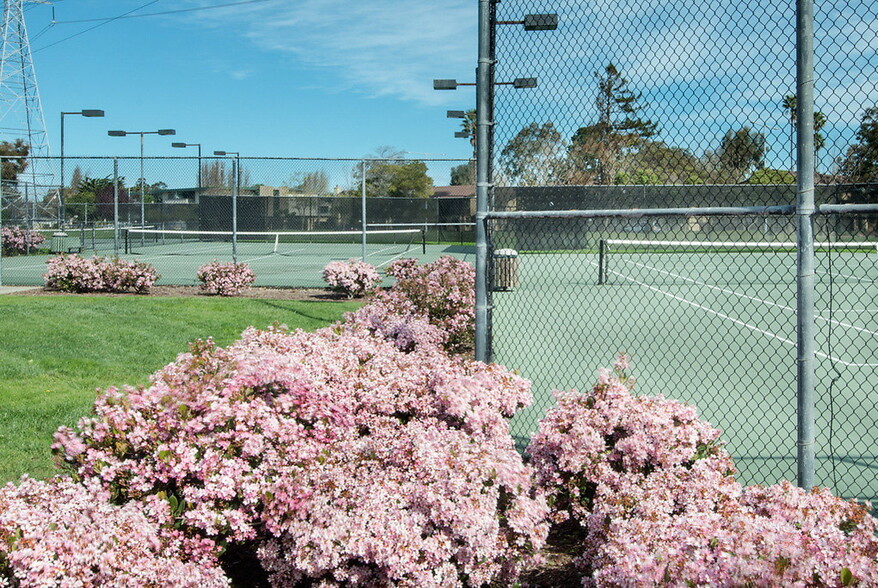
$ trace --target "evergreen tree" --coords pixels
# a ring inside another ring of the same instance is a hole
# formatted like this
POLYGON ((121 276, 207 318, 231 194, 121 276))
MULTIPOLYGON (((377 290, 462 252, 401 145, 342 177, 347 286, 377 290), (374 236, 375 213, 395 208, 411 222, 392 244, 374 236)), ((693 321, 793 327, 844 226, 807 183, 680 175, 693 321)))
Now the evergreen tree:
POLYGON ((584 183, 611 184, 617 173, 620 156, 635 149, 658 132, 657 123, 641 117, 641 93, 636 93, 629 88, 628 82, 611 62, 603 72, 594 72, 598 88, 595 103, 598 115, 596 123, 579 128, 572 137, 569 152, 570 183, 584 183))

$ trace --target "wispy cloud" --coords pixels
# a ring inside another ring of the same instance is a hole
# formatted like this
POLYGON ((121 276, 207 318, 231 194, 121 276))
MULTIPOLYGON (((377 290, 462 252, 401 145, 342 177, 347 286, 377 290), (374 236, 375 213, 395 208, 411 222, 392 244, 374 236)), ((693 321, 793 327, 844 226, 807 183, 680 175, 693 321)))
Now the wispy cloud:
MULTIPOLYGON (((389 96, 429 104, 443 103, 444 97, 432 91, 432 79, 446 77, 472 77, 475 65, 476 31, 476 4, 466 0, 435 1, 431 0, 374 0, 367 2, 352 2, 348 0, 308 0, 292 3, 287 0, 280 0, 200 13, 185 18, 195 19, 204 26, 220 27, 239 32, 263 50, 293 54, 302 65, 326 70, 336 82, 332 91, 358 91, 370 96, 389 96)), ((192 5, 209 4, 200 0, 192 5)))

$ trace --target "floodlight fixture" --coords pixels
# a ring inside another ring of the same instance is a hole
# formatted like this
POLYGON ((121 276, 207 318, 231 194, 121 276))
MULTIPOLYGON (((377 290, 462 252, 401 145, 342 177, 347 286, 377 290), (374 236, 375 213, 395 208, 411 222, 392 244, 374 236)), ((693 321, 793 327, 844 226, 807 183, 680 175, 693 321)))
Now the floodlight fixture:
POLYGON ((465 111, 459 110, 448 110, 447 113, 447 118, 455 118, 462 119, 466 117, 466 115, 465 111))
POLYGON ((533 88, 537 87, 537 78, 515 78, 512 83, 513 87, 517 89, 529 88, 533 88))
POLYGON ((554 13, 547 14, 526 14, 522 23, 525 31, 530 31, 555 30, 558 28, 558 14, 554 13))
POLYGON ((102 110, 96 109, 83 109, 80 114, 85 117, 104 117, 106 113, 102 110))
POLYGON ((180 142, 173 142, 171 145, 172 148, 184 148, 188 146, 186 143, 180 142))
POLYGON ((176 135, 176 133, 175 129, 159 129, 157 132, 158 135, 176 135))
POLYGON ((126 131, 116 130, 111 130, 106 133, 110 136, 117 137, 127 136, 127 132, 126 131))
POLYGON ((434 90, 456 90, 458 85, 457 81, 453 79, 433 79, 433 86, 434 90))
POLYGON ((455 138, 468 138, 472 135, 467 131, 457 131, 453 134, 455 138))
POLYGON ((215 150, 213 153, 214 155, 219 156, 223 156, 227 155, 227 152, 225 151, 215 150))

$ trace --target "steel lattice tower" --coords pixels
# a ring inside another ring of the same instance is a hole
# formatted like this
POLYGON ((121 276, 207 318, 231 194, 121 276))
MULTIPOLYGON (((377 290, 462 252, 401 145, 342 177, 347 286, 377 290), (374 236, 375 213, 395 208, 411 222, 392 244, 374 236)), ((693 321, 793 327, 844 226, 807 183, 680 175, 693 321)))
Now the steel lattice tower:
POLYGON ((51 0, 5 0, 3 5, 2 40, 0 47, 0 141, 13 142, 19 138, 30 145, 30 156, 39 159, 31 160, 23 176, 19 176, 19 190, 28 200, 44 196, 55 184, 52 166, 46 158, 50 156, 50 150, 24 16, 23 6, 25 2, 51 4, 51 0))

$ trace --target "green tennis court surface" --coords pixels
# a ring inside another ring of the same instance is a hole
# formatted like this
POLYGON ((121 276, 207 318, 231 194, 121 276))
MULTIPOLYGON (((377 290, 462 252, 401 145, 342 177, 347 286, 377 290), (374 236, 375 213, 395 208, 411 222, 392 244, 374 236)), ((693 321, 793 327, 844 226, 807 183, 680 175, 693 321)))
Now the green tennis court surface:
MULTIPOLYGON (((360 243, 315 242, 309 243, 284 243, 276 251, 274 242, 240 240, 237 246, 237 260, 250 265, 256 275, 255 285, 278 287, 326 287, 322 277, 323 266, 334 260, 360 259, 362 251, 360 243)), ((222 261, 232 261, 231 246, 226 242, 198 242, 140 245, 137 239, 132 239, 129 254, 121 253, 120 257, 140 260, 154 265, 161 276, 158 284, 190 285, 198 283, 195 274, 199 267, 215 259, 222 261)), ((407 239, 403 242, 370 243, 367 247, 367 261, 381 269, 393 260, 401 258, 415 258, 423 262, 430 262, 444 255, 450 255, 474 263, 474 248, 465 245, 425 244, 407 239)), ((42 285, 48 255, 29 255, 2 259, 2 284, 7 285, 42 285)), ((98 255, 113 256, 112 241, 109 250, 83 251, 84 256, 98 255)))
MULTIPOLYGON (((617 351, 631 354, 637 394, 660 394, 697 405, 700 415, 720 429, 737 463, 743 483, 767 483, 796 478, 796 254, 755 251, 731 253, 630 253, 610 257, 605 285, 598 285, 598 253, 522 254, 519 258, 521 284, 511 292, 494 292, 493 352, 496 361, 515 368, 534 382, 535 405, 514 417, 513 430, 523 446, 547 407, 552 406, 551 389, 587 389, 593 385, 597 367, 610 367, 617 351)), ((878 499, 878 285, 878 258, 874 252, 846 251, 817 254, 816 330, 817 356, 817 480, 845 496, 878 499)))

